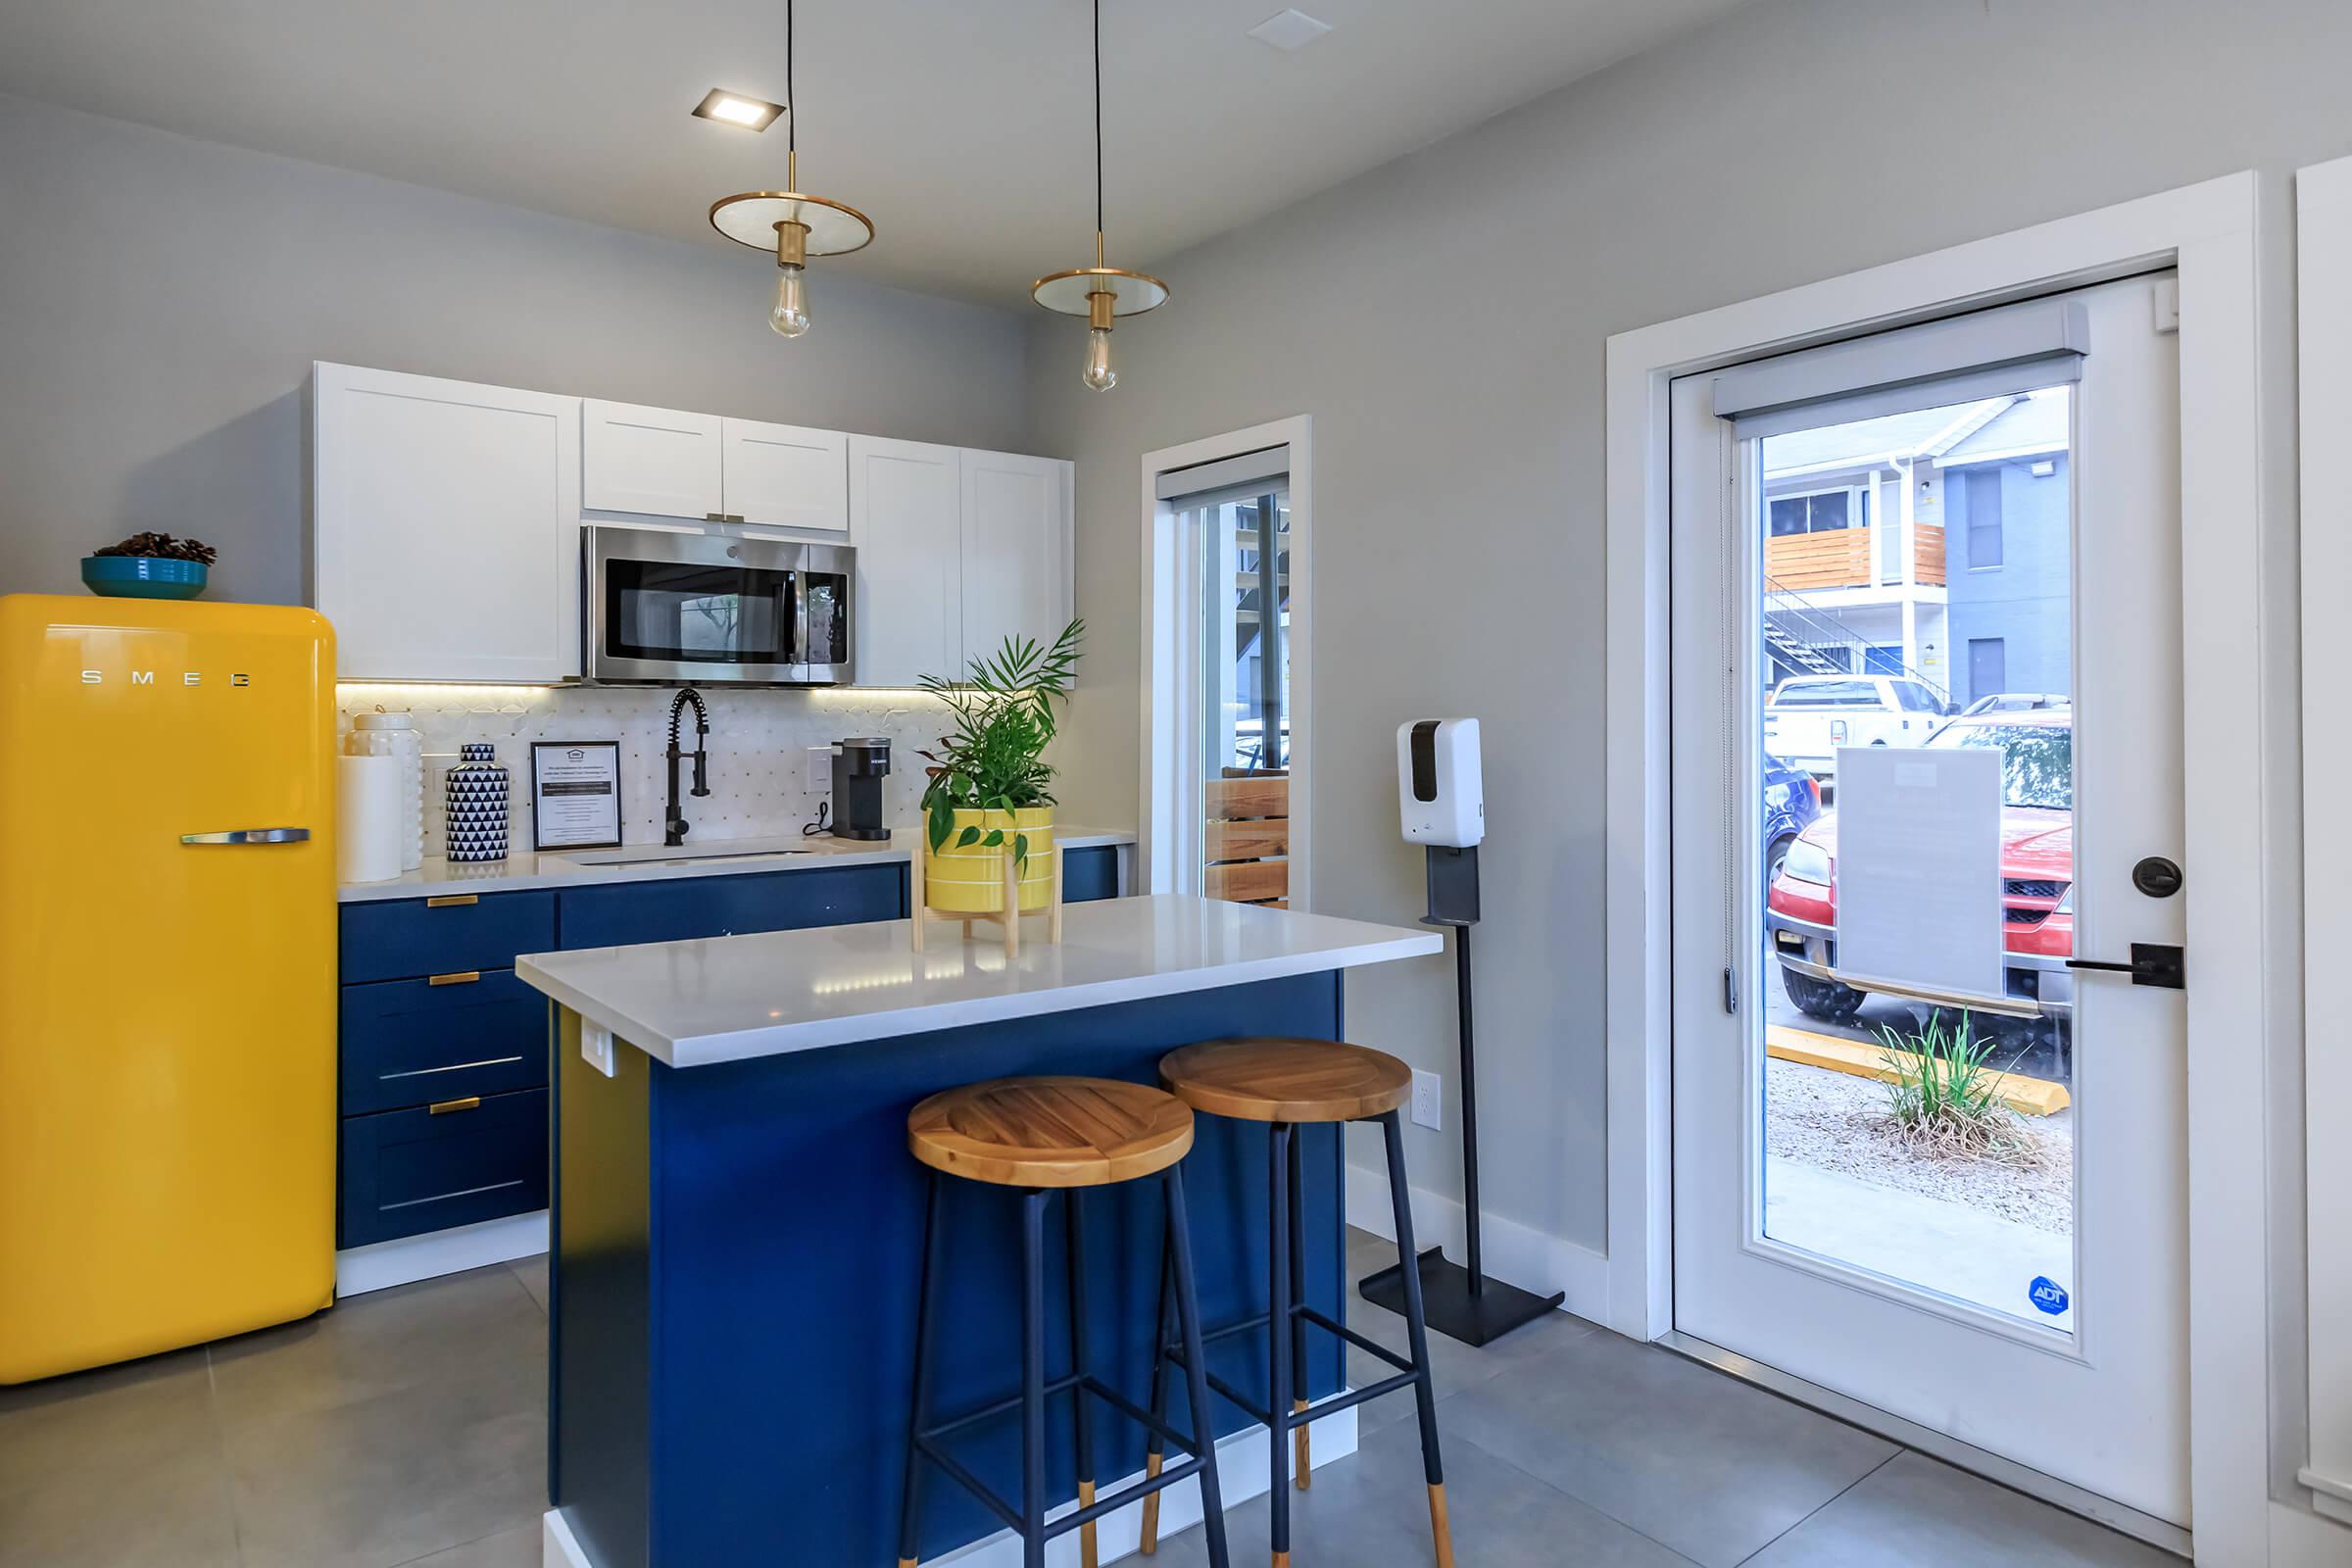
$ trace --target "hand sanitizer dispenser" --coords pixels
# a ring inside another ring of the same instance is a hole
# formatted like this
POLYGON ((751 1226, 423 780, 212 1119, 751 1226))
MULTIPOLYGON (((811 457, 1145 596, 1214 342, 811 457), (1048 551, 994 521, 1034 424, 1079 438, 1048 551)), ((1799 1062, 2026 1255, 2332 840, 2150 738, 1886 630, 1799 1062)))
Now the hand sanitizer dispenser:
POLYGON ((1420 719, 1400 725, 1397 734, 1398 780, 1402 835, 1409 843, 1471 849, 1482 842, 1484 829, 1483 793, 1478 720, 1473 718, 1420 719))

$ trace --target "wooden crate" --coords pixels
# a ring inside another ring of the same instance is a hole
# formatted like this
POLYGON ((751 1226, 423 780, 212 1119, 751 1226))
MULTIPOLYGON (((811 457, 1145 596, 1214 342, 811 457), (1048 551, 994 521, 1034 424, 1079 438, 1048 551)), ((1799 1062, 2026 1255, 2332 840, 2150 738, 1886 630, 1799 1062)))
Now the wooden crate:
POLYGON ((1208 897, 1288 908, 1289 783, 1288 774, 1241 774, 1208 781, 1204 791, 1205 811, 1203 891, 1208 897))

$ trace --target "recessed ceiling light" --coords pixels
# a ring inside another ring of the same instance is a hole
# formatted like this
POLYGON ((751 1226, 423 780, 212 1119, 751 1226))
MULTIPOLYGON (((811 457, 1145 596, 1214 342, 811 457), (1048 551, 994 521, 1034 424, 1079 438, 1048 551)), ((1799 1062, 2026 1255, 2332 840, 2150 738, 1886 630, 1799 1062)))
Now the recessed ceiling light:
POLYGON ((692 112, 694 116, 757 131, 765 130, 784 111, 780 105, 713 88, 692 112))
POLYGON ((1249 35, 1281 50, 1292 51, 1313 41, 1331 29, 1331 24, 1306 15, 1294 8, 1279 12, 1249 31, 1249 35))

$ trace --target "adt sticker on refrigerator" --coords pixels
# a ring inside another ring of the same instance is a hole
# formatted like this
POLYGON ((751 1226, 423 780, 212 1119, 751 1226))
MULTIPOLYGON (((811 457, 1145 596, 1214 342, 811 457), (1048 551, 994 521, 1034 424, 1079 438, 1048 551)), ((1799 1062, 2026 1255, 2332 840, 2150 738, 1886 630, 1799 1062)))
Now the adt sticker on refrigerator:
POLYGON ((2036 1308, 2047 1314, 2059 1316, 2068 1310, 2072 1298, 2066 1289, 2045 1276, 2037 1276, 2033 1280, 2029 1289, 2030 1299, 2036 1308))

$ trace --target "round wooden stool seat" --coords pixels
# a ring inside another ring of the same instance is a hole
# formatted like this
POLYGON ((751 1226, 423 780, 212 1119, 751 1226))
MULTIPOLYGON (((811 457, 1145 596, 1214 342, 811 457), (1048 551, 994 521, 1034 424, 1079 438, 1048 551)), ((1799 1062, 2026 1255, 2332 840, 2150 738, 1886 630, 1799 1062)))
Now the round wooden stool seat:
POLYGON ((1404 1104, 1411 1097, 1411 1071, 1404 1062, 1380 1051, 1342 1042, 1284 1038, 1253 1038, 1190 1045, 1168 1054, 1160 1062, 1160 1074, 1170 1093, 1195 1109, 1235 1119, 1298 1124, 1341 1122, 1385 1114, 1404 1104))
POLYGON ((1034 1189, 1062 1189, 1103 1186, 1160 1172, 1183 1158, 1194 1143, 1194 1114, 1181 1101, 1155 1088, 1123 1081, 1076 1077, 1027 1077, 994 1080, 941 1092, 920 1102, 908 1115, 908 1146, 916 1160, 946 1173, 980 1182, 1034 1189))

